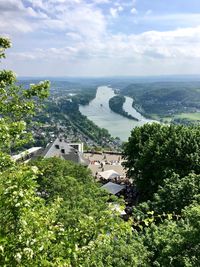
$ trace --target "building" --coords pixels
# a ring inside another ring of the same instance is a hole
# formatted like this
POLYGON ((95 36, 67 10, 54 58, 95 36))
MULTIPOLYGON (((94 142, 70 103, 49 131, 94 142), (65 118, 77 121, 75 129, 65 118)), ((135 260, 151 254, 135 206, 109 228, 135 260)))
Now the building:
POLYGON ((26 150, 16 155, 13 155, 12 158, 14 161, 24 161, 24 162, 28 161, 32 158, 37 155, 38 151, 39 151, 43 148, 41 147, 33 147, 31 148, 26 150))
POLYGON ((75 162, 84 166, 88 166, 89 164, 89 160, 84 157, 83 152, 83 144, 77 143, 68 143, 63 139, 65 138, 61 138, 57 137, 55 141, 49 144, 48 144, 46 148, 32 148, 28 150, 17 155, 14 155, 13 158, 15 160, 23 160, 23 161, 32 159, 40 157, 47 158, 56 157, 75 162))

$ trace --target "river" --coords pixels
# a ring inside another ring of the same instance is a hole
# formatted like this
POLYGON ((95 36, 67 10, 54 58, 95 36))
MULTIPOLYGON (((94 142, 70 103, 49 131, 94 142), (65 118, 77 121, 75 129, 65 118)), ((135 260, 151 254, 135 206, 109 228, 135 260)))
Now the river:
POLYGON ((132 107, 132 103, 133 101, 130 97, 126 97, 126 100, 123 106, 124 110, 133 116, 139 119, 138 121, 131 120, 116 113, 112 111, 109 107, 109 99, 115 96, 114 90, 107 86, 100 86, 97 90, 96 98, 91 101, 88 105, 84 106, 80 105, 79 109, 82 114, 86 116, 97 125, 102 128, 107 129, 111 135, 115 137, 119 137, 123 141, 127 141, 131 131, 134 127, 144 125, 142 124, 149 122, 153 122, 150 120, 145 118, 132 107))

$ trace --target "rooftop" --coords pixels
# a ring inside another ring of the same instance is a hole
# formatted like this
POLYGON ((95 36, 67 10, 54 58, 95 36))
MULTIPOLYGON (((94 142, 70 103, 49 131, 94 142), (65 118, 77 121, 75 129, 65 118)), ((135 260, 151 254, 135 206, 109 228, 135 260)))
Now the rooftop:
POLYGON ((121 191, 126 187, 125 185, 121 185, 110 182, 108 182, 108 183, 102 186, 101 188, 106 190, 110 193, 114 195, 115 195, 121 191))

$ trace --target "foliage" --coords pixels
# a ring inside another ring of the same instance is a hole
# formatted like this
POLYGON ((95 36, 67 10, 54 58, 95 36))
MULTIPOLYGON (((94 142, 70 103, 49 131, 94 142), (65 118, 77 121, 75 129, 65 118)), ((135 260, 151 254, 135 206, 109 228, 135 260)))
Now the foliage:
MULTIPOLYGON (((0 156, 0 216, 1 219, 0 226, 0 266, 69 266, 68 261, 62 254, 66 243, 60 241, 63 237, 63 226, 55 220, 59 206, 59 199, 47 206, 44 201, 36 194, 37 186, 35 180, 37 176, 37 168, 20 165, 13 162, 9 154, 12 148, 27 142, 30 136, 26 131, 26 119, 33 115, 36 109, 36 101, 42 99, 48 95, 49 82, 44 82, 37 85, 31 85, 29 89, 25 89, 15 84, 16 80, 15 75, 10 71, 1 70, 0 73, 0 90, 1 94, 0 99, 0 147, 1 151, 0 156)), ((0 37, 0 57, 5 57, 4 50, 10 46, 9 40, 0 37)))
POLYGON ((127 227, 127 224, 120 224, 114 231, 103 238, 100 235, 94 243, 93 251, 88 254, 87 250, 84 256, 84 262, 81 261, 79 266, 83 266, 85 267, 89 266, 94 267, 110 267, 114 266, 119 267, 134 266, 149 266, 149 262, 148 257, 150 253, 146 249, 142 243, 140 238, 136 231, 133 232, 130 227, 127 227))
POLYGON ((6 49, 11 47, 11 43, 9 39, 4 37, 1 37, 0 35, 0 58, 5 58, 5 51, 6 49))
MULTIPOLYGON (((141 262, 145 263, 147 259, 147 252, 142 243, 136 235, 133 235, 130 224, 125 222, 114 212, 109 207, 108 202, 112 201, 119 202, 115 197, 110 197, 107 193, 100 189, 88 170, 81 166, 58 158, 52 158, 50 159, 39 159, 31 163, 38 168, 40 173, 38 177, 39 191, 41 196, 46 199, 47 203, 51 202, 58 196, 62 197, 62 202, 58 212, 58 220, 64 225, 71 252, 69 257, 74 266, 126 266, 127 263, 138 267, 141 262), (76 251, 76 246, 80 249, 76 251), (114 254, 112 257, 110 253, 114 254)), ((122 200, 120 205, 123 205, 122 200)))
POLYGON ((197 175, 192 173, 180 179, 179 175, 174 174, 169 178, 165 179, 163 186, 158 189, 157 193, 155 193, 153 200, 151 203, 151 209, 155 210, 157 212, 175 212, 176 214, 180 214, 182 209, 183 209, 193 203, 194 200, 197 199, 200 194, 200 175, 197 175))
POLYGON ((185 112, 195 112, 199 109, 200 105, 200 83, 192 81, 188 82, 172 82, 156 82, 134 83, 130 84, 121 90, 121 94, 128 95, 133 98, 135 102, 134 105, 140 108, 142 112, 148 115, 156 114, 160 116, 169 116, 180 113, 185 112))
POLYGON ((200 266, 200 256, 199 252, 200 248, 200 207, 197 203, 186 208, 183 213, 183 218, 178 221, 172 221, 166 220, 164 223, 157 226, 153 224, 151 227, 147 228, 145 233, 143 237, 144 243, 148 248, 149 251, 151 251, 151 257, 149 257, 152 266, 162 266, 185 267, 200 266))
MULTIPOLYGON (((16 85, 16 78, 15 74, 11 71, 5 70, 1 70, 0 73, 0 138, 0 146, 2 151, 11 153, 12 149, 20 146, 26 142, 31 139, 31 135, 26 130, 26 122, 31 116, 35 114, 36 106, 39 100, 41 100, 48 96, 49 81, 42 82, 38 84, 32 84, 29 89, 24 89, 20 86, 16 85)), ((9 40, 2 38, 0 40, 0 57, 5 57, 4 50, 10 46, 9 40)))
POLYGON ((152 219, 152 222, 160 222, 164 219, 169 218, 178 218, 184 208, 190 205, 195 201, 199 200, 200 196, 200 176, 192 173, 187 176, 180 179, 179 175, 175 174, 172 174, 171 177, 165 179, 163 185, 164 186, 159 186, 158 191, 154 194, 152 199, 145 202, 143 202, 138 205, 133 210, 133 216, 137 226, 139 221, 147 219, 152 219))
POLYGON ((111 110, 119 114, 121 114, 121 115, 130 119, 138 121, 138 119, 129 114, 127 113, 129 112, 124 111, 123 106, 123 105, 125 101, 125 97, 121 95, 117 95, 109 99, 109 106, 111 110))
POLYGON ((169 126, 165 126, 156 124, 144 125, 143 127, 134 129, 129 140, 125 145, 124 157, 127 160, 125 164, 128 168, 129 177, 133 177, 140 191, 143 195, 141 199, 146 199, 146 202, 140 202, 137 206, 133 208, 133 227, 139 232, 145 246, 150 254, 148 255, 149 266, 200 266, 200 261, 199 254, 200 238, 199 234, 200 230, 199 218, 200 214, 200 207, 198 204, 200 197, 200 182, 199 169, 200 171, 199 127, 169 126))
MULTIPOLYGON (((87 190, 88 186, 81 181, 82 185, 74 178, 67 176, 61 181, 62 185, 54 186, 57 191, 54 196, 49 197, 49 201, 45 205, 45 199, 41 197, 41 190, 36 181, 41 179, 41 171, 42 166, 40 164, 39 169, 34 166, 17 166, 2 173, 0 177, 0 214, 1 218, 0 229, 0 266, 94 266, 135 266, 146 265, 148 253, 142 243, 137 233, 133 233, 130 224, 123 221, 109 209, 105 201, 105 192, 96 189, 95 195, 91 192, 95 190, 95 183, 93 189, 87 190), (56 197, 58 191, 62 195, 63 200, 56 197), (63 223, 60 223, 58 219, 62 219, 63 223)), ((55 167, 62 166, 66 168, 60 172, 66 172, 69 166, 69 172, 73 171, 72 166, 68 165, 65 161, 58 159, 55 167)), ((43 161, 44 174, 49 178, 47 174, 47 170, 48 160, 43 161)), ((51 159, 49 162, 51 168, 54 161, 51 159)), ((55 170, 58 174, 59 169, 55 170)))
POLYGON ((34 167, 30 168, 26 166, 16 166, 0 174, 0 215, 1 219, 0 228, 0 266, 68 266, 66 265, 62 265, 63 259, 59 257, 64 253, 65 244, 59 241, 63 238, 63 227, 61 223, 56 222, 56 216, 60 201, 59 199, 50 205, 46 206, 43 200, 36 195, 36 191, 37 185, 35 181, 37 174, 37 168, 34 167))
POLYGON ((173 172, 177 173, 181 178, 187 175, 193 171, 194 173, 199 174, 200 172, 200 128, 196 127, 176 126, 172 125, 168 126, 155 123, 151 124, 146 124, 140 128, 136 128, 132 131, 131 136, 128 141, 124 146, 124 159, 126 160, 124 164, 128 170, 127 175, 133 178, 144 199, 152 198, 153 194, 157 191, 159 185, 163 186, 163 181, 173 172))

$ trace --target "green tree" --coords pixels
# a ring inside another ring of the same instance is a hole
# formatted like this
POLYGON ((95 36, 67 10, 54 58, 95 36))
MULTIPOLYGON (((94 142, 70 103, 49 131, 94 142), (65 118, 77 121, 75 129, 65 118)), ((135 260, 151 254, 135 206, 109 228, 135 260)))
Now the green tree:
POLYGON ((138 119, 134 117, 123 109, 123 104, 124 104, 126 100, 124 96, 122 95, 117 95, 109 99, 109 106, 111 110, 121 115, 130 119, 132 119, 138 121, 138 119))
MULTIPOLYGON (((62 239, 63 233, 63 226, 56 221, 56 217, 59 204, 59 199, 46 206, 44 200, 37 196, 37 184, 34 179, 38 176, 36 167, 30 167, 15 163, 11 159, 10 154, 11 150, 27 142, 31 137, 26 131, 26 120, 32 116, 36 110, 38 100, 42 99, 48 95, 49 82, 45 82, 35 85, 31 85, 29 89, 24 89, 20 86, 16 85, 16 78, 12 71, 1 70, 0 75, 0 170, 0 266, 69 266, 66 256, 61 257, 63 249, 67 243, 58 242, 62 239)), ((5 49, 11 46, 10 41, 4 38, 0 38, 0 58, 5 57, 5 49)))
POLYGON ((45 205, 45 201, 36 194, 37 186, 36 180, 37 174, 37 168, 18 165, 0 174, 0 215, 1 219, 0 224, 0 266, 68 266, 66 242, 64 242, 64 229, 62 224, 57 221, 57 213, 59 209, 60 202, 59 198, 50 205, 45 205))
POLYGON ((124 164, 127 169, 127 173, 129 177, 133 178, 140 192, 142 199, 147 199, 152 198, 153 194, 157 191, 159 185, 162 185, 165 178, 169 177, 172 172, 177 173, 181 178, 187 175, 193 171, 194 173, 199 174, 200 172, 200 127, 196 126, 191 127, 170 125, 170 126, 163 125, 156 123, 151 124, 145 124, 144 126, 135 128, 132 132, 127 143, 124 146, 124 156, 125 162, 124 164))
POLYGON ((196 201, 199 201, 200 197, 200 176, 192 173, 187 176, 180 179, 179 175, 174 174, 169 178, 165 178, 163 186, 159 186, 158 190, 153 196, 152 200, 147 200, 149 201, 138 203, 140 204, 133 208, 133 216, 134 224, 137 228, 144 225, 150 224, 153 222, 157 224, 157 225, 163 222, 166 218, 173 219, 181 218, 183 210, 188 206, 191 205, 196 201))
POLYGON ((89 171, 82 166, 56 158, 39 159, 30 163, 37 167, 40 173, 38 177, 38 190, 48 203, 54 201, 58 196, 62 198, 62 202, 58 211, 58 220, 64 225, 68 240, 70 241, 71 254, 69 256, 73 266, 128 266, 139 266, 142 261, 144 265, 147 259, 147 252, 142 243, 136 234, 132 232, 130 223, 125 223, 115 211, 111 210, 109 203, 113 202, 123 206, 124 202, 108 195, 105 191, 101 190, 89 171), (77 252, 76 246, 80 249, 77 252))
POLYGON ((169 178, 165 179, 163 186, 160 186, 158 190, 155 194, 151 203, 151 209, 159 213, 160 212, 173 212, 177 214, 180 214, 182 210, 183 209, 187 206, 189 206, 196 198, 197 200, 200 195, 200 175, 197 175, 192 173, 180 179, 179 175, 174 174, 169 178))
MULTIPOLYGON (((13 162, 10 157, 10 153, 14 148, 19 147, 30 139, 30 135, 26 131, 26 121, 34 114, 39 100, 47 96, 49 83, 45 82, 35 85, 31 85, 29 89, 25 89, 15 84, 16 80, 13 72, 2 70, 0 74, 0 147, 1 151, 0 158, 0 259, 0 266, 15 266, 19 267, 28 266, 57 266, 76 267, 83 266, 87 267, 98 266, 146 266, 147 258, 147 251, 139 237, 134 236, 130 223, 123 221, 115 211, 110 208, 108 201, 113 199, 105 192, 100 190, 88 171, 80 166, 57 159, 39 162, 35 167, 36 161, 32 166, 13 162), (122 257, 117 258, 117 250, 122 257), (109 256, 109 252, 115 254, 109 256)), ((5 57, 5 49, 11 46, 9 40, 0 37, 0 56, 5 57)))
MULTIPOLYGON (((32 138, 31 134, 26 131, 26 126, 28 119, 35 114, 39 101, 47 97, 49 92, 49 81, 40 82, 39 84, 34 84, 30 85, 30 88, 25 89, 16 83, 16 78, 15 74, 11 71, 5 70, 1 70, 0 73, 0 142, 1 152, 11 153, 13 149, 17 148, 26 143, 32 138)), ((0 58, 5 57, 5 49, 10 47, 11 45, 10 41, 5 38, 0 38, 0 58)))
POLYGON ((167 220, 163 223, 157 226, 153 223, 150 228, 146 228, 146 231, 143 237, 144 243, 148 248, 152 255, 149 258, 151 265, 149 266, 158 266, 189 267, 200 266, 200 253, 199 255, 200 247, 200 206, 195 203, 185 209, 182 215, 182 219, 177 221, 167 220))

